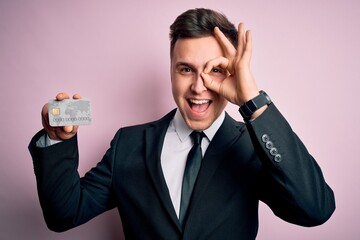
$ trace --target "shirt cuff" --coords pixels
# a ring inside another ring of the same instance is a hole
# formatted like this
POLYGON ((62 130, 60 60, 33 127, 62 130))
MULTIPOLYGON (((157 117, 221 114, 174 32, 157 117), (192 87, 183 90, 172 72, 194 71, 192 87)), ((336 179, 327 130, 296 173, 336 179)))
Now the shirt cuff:
POLYGON ((45 134, 41 136, 36 143, 36 146, 42 148, 46 147, 62 142, 61 140, 55 140, 49 139, 51 138, 47 135, 49 134, 45 134))

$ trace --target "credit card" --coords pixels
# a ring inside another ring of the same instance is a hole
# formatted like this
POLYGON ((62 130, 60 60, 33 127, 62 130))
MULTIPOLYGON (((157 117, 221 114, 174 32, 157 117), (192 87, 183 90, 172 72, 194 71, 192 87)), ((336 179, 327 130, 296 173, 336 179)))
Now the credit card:
POLYGON ((76 125, 74 126, 85 125, 90 125, 92 120, 91 113, 91 109, 90 100, 86 99, 66 99, 61 101, 53 100, 49 100, 48 104, 49 122, 50 126, 54 127, 63 126, 69 126, 76 125))

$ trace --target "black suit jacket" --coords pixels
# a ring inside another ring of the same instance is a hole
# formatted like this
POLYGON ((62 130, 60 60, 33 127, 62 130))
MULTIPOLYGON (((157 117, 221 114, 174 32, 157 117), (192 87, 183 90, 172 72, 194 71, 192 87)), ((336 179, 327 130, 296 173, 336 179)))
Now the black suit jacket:
POLYGON ((211 142, 205 154, 194 190, 185 227, 181 228, 171 201, 160 163, 160 155, 166 131, 175 111, 155 122, 120 129, 112 141, 111 146, 97 166, 80 178, 77 171, 78 159, 77 137, 46 148, 36 148, 35 143, 44 131, 39 132, 31 141, 29 148, 33 158, 39 197, 45 219, 49 228, 55 231, 63 231, 81 224, 109 209, 117 207, 122 219, 124 234, 127 239, 195 239, 255 239, 258 227, 258 203, 260 199, 267 204, 277 216, 289 222, 305 226, 313 226, 324 223, 331 215, 335 208, 334 196, 332 191, 325 181, 318 165, 292 130, 273 104, 252 123, 245 124, 237 122, 227 115, 222 125, 211 142))

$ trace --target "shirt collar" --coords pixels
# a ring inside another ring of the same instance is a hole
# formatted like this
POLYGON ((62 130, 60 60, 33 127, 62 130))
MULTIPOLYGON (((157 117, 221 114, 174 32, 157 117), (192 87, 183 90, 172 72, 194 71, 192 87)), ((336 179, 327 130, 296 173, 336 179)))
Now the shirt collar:
MULTIPOLYGON (((175 130, 178 136, 182 143, 189 135, 190 135, 193 130, 187 126, 179 110, 177 110, 174 117, 173 122, 175 130)), ((225 113, 223 110, 219 117, 215 120, 209 128, 203 131, 208 139, 211 141, 222 124, 225 118, 225 113)))

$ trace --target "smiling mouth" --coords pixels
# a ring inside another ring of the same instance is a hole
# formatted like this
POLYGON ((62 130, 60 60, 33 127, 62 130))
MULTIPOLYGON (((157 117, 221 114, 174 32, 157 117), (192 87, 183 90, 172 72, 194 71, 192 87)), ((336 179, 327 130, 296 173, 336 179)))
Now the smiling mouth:
POLYGON ((205 112, 208 108, 212 102, 213 101, 206 99, 208 100, 200 100, 192 99, 188 99, 188 102, 190 107, 192 111, 199 113, 205 112))

